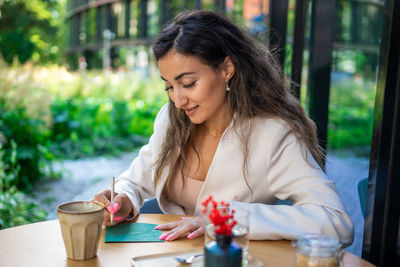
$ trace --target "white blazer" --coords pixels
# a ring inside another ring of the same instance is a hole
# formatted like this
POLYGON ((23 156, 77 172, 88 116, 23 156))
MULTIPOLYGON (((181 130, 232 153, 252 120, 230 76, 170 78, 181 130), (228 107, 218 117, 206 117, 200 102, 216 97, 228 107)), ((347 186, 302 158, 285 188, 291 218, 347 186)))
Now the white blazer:
MULTIPOLYGON (((239 138, 231 127, 227 128, 223 134, 219 143, 202 189, 199 194, 195 210, 195 215, 200 215, 202 209, 201 202, 212 194, 214 200, 230 202, 231 208, 240 207, 250 210, 250 239, 257 240, 265 240, 294 239, 297 235, 305 233, 322 233, 336 237, 348 245, 353 242, 353 225, 339 197, 333 182, 327 179, 324 173, 318 166, 308 151, 308 155, 313 167, 304 159, 300 142, 290 131, 288 124, 281 119, 265 118, 255 118, 253 131, 250 137, 248 161, 248 183, 251 188, 251 192, 244 179, 242 170, 243 162, 243 156, 239 138), (278 199, 290 199, 294 205, 274 205, 278 199)), ((169 202, 161 195, 169 170, 169 166, 163 170, 160 181, 154 191, 153 182, 155 170, 154 164, 158 158, 169 122, 168 103, 161 108, 156 118, 154 125, 154 132, 147 145, 143 146, 129 168, 118 177, 116 185, 116 192, 126 193, 132 202, 135 217, 143 203, 144 199, 156 196, 161 209, 164 213, 175 214, 184 214, 183 208, 175 203, 169 202)))

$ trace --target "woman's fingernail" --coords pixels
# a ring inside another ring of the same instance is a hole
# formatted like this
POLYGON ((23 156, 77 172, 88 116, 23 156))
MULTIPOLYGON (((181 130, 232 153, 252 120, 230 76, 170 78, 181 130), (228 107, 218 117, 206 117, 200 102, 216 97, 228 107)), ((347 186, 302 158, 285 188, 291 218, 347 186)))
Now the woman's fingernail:
POLYGON ((169 235, 166 233, 164 235, 163 233, 160 237, 159 235, 159 240, 162 240, 167 236, 169 235))
POLYGON ((114 203, 113 206, 114 213, 115 211, 116 213, 119 209, 119 203, 114 203))
POLYGON ((158 225, 153 229, 155 230, 157 230, 162 226, 158 225))
POLYGON ((187 238, 190 239, 194 238, 196 236, 194 235, 196 234, 192 233, 188 235, 187 238))
POLYGON ((166 237, 165 241, 168 241, 174 238, 175 237, 174 234, 169 235, 168 237, 166 237))
POLYGON ((109 205, 107 208, 108 211, 112 214, 116 213, 115 212, 114 209, 112 205, 109 205))
POLYGON ((121 216, 115 216, 114 219, 116 221, 122 221, 123 219, 123 217, 121 216))

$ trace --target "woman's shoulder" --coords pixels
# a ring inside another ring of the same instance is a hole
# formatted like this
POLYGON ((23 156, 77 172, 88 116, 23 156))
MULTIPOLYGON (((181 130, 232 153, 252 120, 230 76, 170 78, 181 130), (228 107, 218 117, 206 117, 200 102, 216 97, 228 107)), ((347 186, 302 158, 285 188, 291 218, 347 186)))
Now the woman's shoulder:
POLYGON ((272 142, 276 142, 280 143, 285 142, 297 142, 299 141, 295 132, 287 121, 281 118, 277 117, 263 117, 259 116, 254 119, 253 129, 253 133, 256 133, 255 138, 264 140, 268 140, 272 142))
POLYGON ((284 133, 290 132, 290 126, 287 121, 283 119, 278 117, 268 116, 256 116, 254 120, 254 126, 255 128, 260 130, 265 133, 270 134, 274 132, 286 132, 284 133))

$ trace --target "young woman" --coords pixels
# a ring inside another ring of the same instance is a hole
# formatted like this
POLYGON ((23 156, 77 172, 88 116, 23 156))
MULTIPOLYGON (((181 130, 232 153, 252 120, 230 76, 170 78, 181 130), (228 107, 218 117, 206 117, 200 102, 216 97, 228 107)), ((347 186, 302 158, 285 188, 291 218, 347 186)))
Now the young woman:
MULTIPOLYGON (((250 239, 292 239, 297 235, 307 232, 328 234, 339 238, 342 242, 350 244, 353 238, 353 227, 332 181, 328 180, 322 170, 323 154, 318 144, 315 125, 307 116, 297 99, 285 89, 285 78, 274 58, 267 49, 249 37, 229 20, 221 15, 208 11, 193 11, 180 14, 159 34, 153 46, 153 51, 170 100, 160 111, 155 121, 153 134, 148 144, 142 148, 128 170, 119 176, 116 186, 117 195, 115 199, 118 207, 108 209, 116 215, 117 222, 129 217, 136 216, 145 199, 155 196, 164 213, 196 215, 189 218, 155 227, 169 232, 159 238, 169 241, 181 238, 194 238, 204 233, 200 216, 202 208, 200 203, 211 194, 215 200, 230 202, 232 209, 239 207, 250 210, 250 239), (294 205, 274 205, 278 199, 290 199, 294 205)), ((95 199, 109 206, 110 190, 105 190, 96 194, 95 199)), ((106 211, 104 224, 110 225, 109 215, 106 211)))

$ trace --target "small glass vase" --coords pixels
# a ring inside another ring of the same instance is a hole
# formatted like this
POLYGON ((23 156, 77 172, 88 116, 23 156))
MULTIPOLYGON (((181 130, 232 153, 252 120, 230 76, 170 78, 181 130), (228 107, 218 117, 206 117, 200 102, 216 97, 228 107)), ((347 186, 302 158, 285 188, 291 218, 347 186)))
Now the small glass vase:
POLYGON ((232 236, 216 235, 216 240, 210 242, 206 244, 205 249, 204 267, 242 267, 242 250, 240 246, 234 242, 232 242, 232 236))

